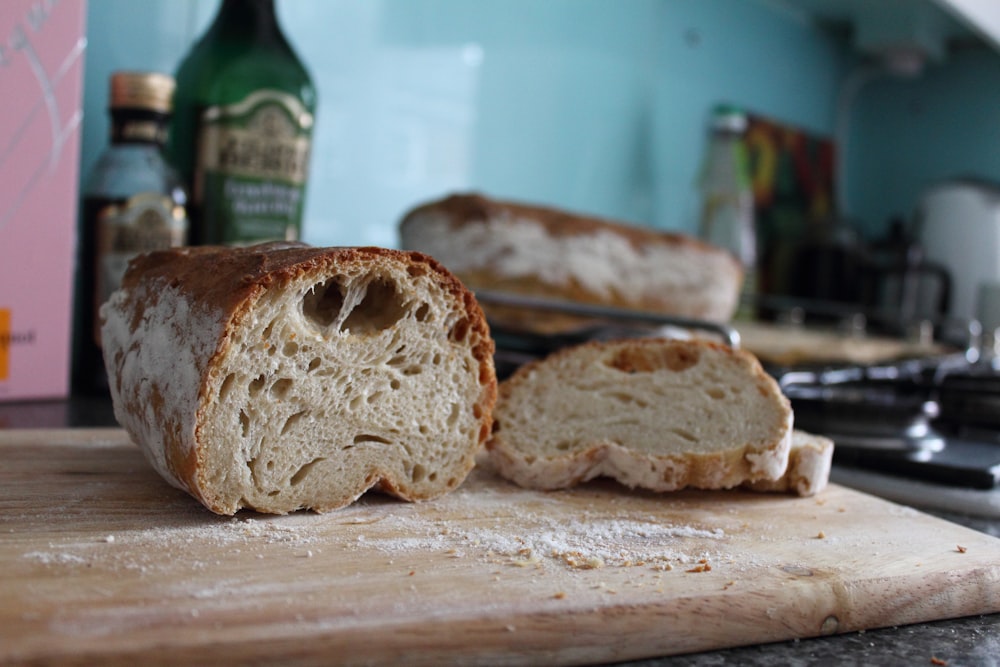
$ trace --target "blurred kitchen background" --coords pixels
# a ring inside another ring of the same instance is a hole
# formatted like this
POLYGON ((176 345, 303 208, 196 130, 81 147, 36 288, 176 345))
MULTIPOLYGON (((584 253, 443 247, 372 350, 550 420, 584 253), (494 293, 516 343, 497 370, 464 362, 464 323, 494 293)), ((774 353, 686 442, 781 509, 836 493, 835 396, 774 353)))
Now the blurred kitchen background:
MULTIPOLYGON (((830 140, 845 134, 840 200, 866 237, 880 237, 892 216, 910 216, 922 191, 936 180, 967 174, 1000 181, 1000 58, 996 43, 946 1, 920 0, 278 0, 282 28, 313 75, 319 98, 303 238, 316 245, 396 244, 396 226, 403 211, 417 202, 464 188, 691 233, 697 231, 698 192, 695 186, 711 107, 730 102, 772 120, 830 140)), ((112 70, 149 69, 170 73, 217 12, 218 0, 88 0, 81 174, 86 174, 108 140, 107 87, 112 70)))
MULTIPOLYGON (((996 326, 1000 326, 1000 25, 1000 4, 994 0, 277 0, 281 27, 312 76, 318 97, 302 239, 316 245, 398 245, 398 220, 413 205, 458 191, 470 191, 693 234, 699 229, 699 172, 707 151, 712 109, 729 104, 750 113, 749 145, 761 233, 759 259, 766 272, 780 266, 783 285, 764 284, 764 292, 800 290, 796 297, 859 301, 865 286, 850 283, 872 269, 872 255, 882 252, 881 278, 892 277, 894 260, 906 260, 893 294, 865 295, 863 307, 901 307, 906 279, 924 280, 922 309, 964 318, 981 315, 977 290, 986 285, 996 326), (952 280, 950 303, 940 302, 942 264, 952 280), (943 189, 942 182, 974 178, 943 189)), ((0 7, 0 170, 0 399, 58 395, 65 391, 76 208, 69 184, 82 184, 109 143, 108 81, 115 70, 150 70, 171 74, 217 13, 220 0, 7 0, 0 7), (20 280, 39 265, 47 266, 42 285, 23 291, 20 280)))

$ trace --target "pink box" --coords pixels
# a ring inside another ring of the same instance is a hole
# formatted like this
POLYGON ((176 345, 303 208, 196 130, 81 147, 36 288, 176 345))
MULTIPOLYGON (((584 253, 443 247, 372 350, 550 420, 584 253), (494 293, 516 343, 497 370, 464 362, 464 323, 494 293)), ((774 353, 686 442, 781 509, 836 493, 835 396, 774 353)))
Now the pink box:
POLYGON ((39 0, 1 0, 0 5, 0 400, 65 397, 69 392, 70 346, 75 252, 83 72, 85 45, 85 1, 79 0, 55 3, 39 0))

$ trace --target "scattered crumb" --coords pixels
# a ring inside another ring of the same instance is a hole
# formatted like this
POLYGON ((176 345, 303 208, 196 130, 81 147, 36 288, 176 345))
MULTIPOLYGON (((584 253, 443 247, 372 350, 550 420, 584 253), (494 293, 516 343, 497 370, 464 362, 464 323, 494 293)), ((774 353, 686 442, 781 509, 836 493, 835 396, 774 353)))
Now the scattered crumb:
POLYGON ((956 545, 956 551, 959 553, 966 553, 968 548, 960 545, 956 545))
POLYGON ((725 583, 723 587, 723 590, 727 590, 734 585, 735 585, 735 581, 732 580, 725 583))
POLYGON ((929 662, 933 665, 944 666, 948 665, 948 662, 942 659, 932 656, 929 662))
POLYGON ((113 535, 108 535, 103 538, 103 542, 108 543, 114 543, 115 541, 115 536, 113 535))
POLYGON ((711 566, 706 559, 701 559, 696 566, 690 569, 686 570, 686 572, 693 573, 699 573, 711 571, 711 566))
POLYGON ((597 556, 584 554, 578 551, 573 551, 559 554, 553 551, 553 556, 562 558, 560 559, 569 566, 576 569, 598 569, 604 567, 605 563, 603 559, 597 556))
POLYGON ((825 539, 826 536, 824 531, 820 530, 816 536, 817 539, 825 539))
POLYGON ((560 591, 551 596, 555 599, 557 599, 561 600, 566 598, 567 596, 565 592, 561 591, 560 591))
POLYGON ((415 570, 411 570, 410 572, 409 570, 408 576, 414 576, 415 574, 415 570))

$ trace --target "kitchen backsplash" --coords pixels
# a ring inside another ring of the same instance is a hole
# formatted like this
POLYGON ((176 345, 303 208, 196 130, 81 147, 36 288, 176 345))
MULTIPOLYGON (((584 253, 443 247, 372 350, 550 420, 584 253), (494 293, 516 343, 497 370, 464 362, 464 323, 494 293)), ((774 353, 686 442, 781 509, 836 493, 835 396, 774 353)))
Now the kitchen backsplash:
MULTIPOLYGON (((697 201, 695 185, 709 111, 717 102, 729 102, 819 135, 832 136, 839 85, 858 63, 846 43, 774 0, 277 0, 283 27, 311 72, 319 92, 312 174, 306 205, 305 240, 322 245, 396 244, 396 225, 402 212, 413 204, 451 191, 474 189, 494 195, 559 206, 670 229, 694 232, 697 201)), ((858 96, 846 190, 855 216, 874 231, 893 213, 905 213, 928 179, 967 171, 1000 178, 1000 117, 993 112, 1000 104, 1000 56, 981 49, 931 68, 921 80, 873 81, 858 96), (983 109, 971 126, 957 117, 965 109, 983 109), (956 142, 963 152, 943 150, 956 142), (971 69, 977 76, 955 75, 971 69)), ((104 111, 108 77, 115 69, 134 68, 173 72, 179 60, 214 15, 218 0, 89 0, 83 160, 84 174, 106 142, 108 120, 104 111)))

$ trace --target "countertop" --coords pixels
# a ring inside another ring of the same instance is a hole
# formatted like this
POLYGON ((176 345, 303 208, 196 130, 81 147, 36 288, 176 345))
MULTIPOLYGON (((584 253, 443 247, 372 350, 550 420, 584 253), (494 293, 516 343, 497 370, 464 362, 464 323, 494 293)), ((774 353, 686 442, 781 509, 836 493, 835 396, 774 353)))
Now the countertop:
MULTIPOLYGON (((633 662, 626 664, 647 666, 670 665, 705 667, 722 664, 807 666, 856 664, 861 665, 1000 665, 1000 613, 906 626, 895 627, 831 636, 633 662)), ((0 428, 82 428, 115 425, 110 403, 107 399, 80 397, 66 400, 8 403, 0 403, 0 428)), ((976 516, 921 507, 923 511, 991 535, 1000 536, 1000 519, 992 516, 976 516)))

